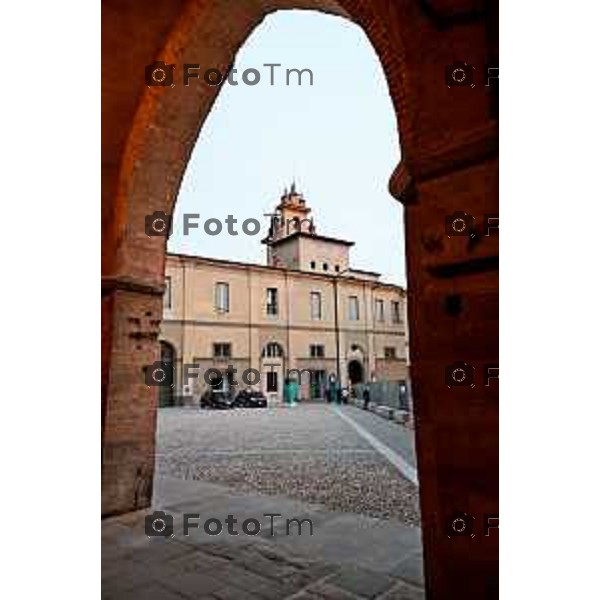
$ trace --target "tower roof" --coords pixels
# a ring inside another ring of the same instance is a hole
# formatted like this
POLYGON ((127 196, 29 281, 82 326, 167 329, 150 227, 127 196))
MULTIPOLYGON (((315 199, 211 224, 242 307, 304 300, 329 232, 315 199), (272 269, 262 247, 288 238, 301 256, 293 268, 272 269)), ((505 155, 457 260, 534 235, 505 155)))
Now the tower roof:
POLYGON ((284 193, 281 197, 280 204, 275 208, 280 211, 286 208, 291 208, 299 212, 307 214, 312 210, 306 206, 306 201, 301 192, 297 191, 295 181, 292 181, 289 193, 287 188, 285 188, 284 193))

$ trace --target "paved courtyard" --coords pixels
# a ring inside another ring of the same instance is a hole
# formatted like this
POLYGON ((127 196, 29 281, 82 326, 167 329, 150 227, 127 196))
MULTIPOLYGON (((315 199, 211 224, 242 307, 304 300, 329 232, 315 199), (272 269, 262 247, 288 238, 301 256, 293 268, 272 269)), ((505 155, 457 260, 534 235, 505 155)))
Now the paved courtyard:
POLYGON ((103 597, 108 599, 165 598, 247 599, 341 600, 345 599, 414 600, 423 598, 422 558, 416 486, 401 474, 404 465, 415 467, 412 434, 401 426, 350 406, 338 408, 320 404, 310 404, 297 407, 226 411, 201 411, 189 408, 161 409, 157 437, 157 464, 153 506, 173 517, 173 537, 147 537, 144 527, 150 510, 103 520, 103 597), (200 527, 183 536, 183 513, 198 513, 200 527), (202 527, 208 518, 218 519, 225 527, 219 536, 208 535, 202 527), (301 536, 285 519, 311 519, 313 535, 303 528, 301 536), (246 519, 256 519, 261 529, 256 535, 246 535, 240 528, 246 519), (226 516, 234 515, 240 535, 227 535, 226 516), (273 522, 273 512, 282 516, 273 522))
MULTIPOLYGON (((418 525, 419 520, 417 487, 410 482, 352 426, 338 415, 337 408, 324 404, 307 404, 291 408, 247 409, 227 411, 202 411, 188 408, 160 410, 159 417, 157 447, 157 474, 174 477, 222 483, 236 490, 282 495, 323 505, 333 510, 363 514, 375 517, 397 519, 409 525, 418 525)), ((370 434, 414 464, 412 433, 395 423, 389 422, 352 406, 344 406, 339 409, 370 434)))

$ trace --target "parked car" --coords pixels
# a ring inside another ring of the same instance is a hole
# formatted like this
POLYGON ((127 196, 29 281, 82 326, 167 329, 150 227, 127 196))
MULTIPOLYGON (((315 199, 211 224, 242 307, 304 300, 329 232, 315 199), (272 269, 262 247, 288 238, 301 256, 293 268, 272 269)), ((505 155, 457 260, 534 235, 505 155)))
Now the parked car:
POLYGON ((234 399, 232 394, 229 391, 217 390, 210 388, 205 391, 201 398, 200 403, 200 408, 223 409, 230 409, 234 408, 234 399))
POLYGON ((262 392, 249 389, 239 391, 235 399, 235 406, 247 408, 263 408, 267 407, 267 400, 262 392))

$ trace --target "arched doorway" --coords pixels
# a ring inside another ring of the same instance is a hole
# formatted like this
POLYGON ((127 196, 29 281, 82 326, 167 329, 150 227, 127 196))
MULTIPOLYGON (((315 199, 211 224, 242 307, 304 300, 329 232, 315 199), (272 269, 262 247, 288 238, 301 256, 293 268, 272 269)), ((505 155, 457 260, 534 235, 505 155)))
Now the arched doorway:
POLYGON ((362 365, 360 361, 356 360, 351 360, 348 364, 348 378, 351 385, 362 383, 364 380, 364 370, 362 365))
MULTIPOLYGON (((169 343, 161 340, 160 343, 160 358, 161 362, 165 363, 166 367, 171 369, 173 376, 173 382, 175 379, 175 375, 176 355, 174 347, 169 343)), ((170 407, 175 405, 174 386, 159 386, 159 407, 170 407)))

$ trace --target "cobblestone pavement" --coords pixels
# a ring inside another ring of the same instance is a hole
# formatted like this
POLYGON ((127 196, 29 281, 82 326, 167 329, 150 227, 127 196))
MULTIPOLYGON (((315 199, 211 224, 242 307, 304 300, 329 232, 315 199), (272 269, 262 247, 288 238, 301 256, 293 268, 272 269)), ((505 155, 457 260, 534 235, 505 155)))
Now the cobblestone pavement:
MULTIPOLYGON (((357 513, 380 518, 397 520, 412 526, 419 525, 418 490, 329 406, 322 404, 302 404, 294 408, 242 409, 227 411, 212 411, 189 408, 169 408, 159 410, 157 445, 157 475, 225 484, 235 490, 281 495, 325 506, 330 510, 357 513)), ((350 406, 341 409, 378 439, 410 460, 412 440, 401 426, 350 406)))

